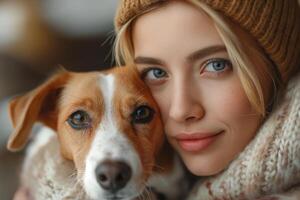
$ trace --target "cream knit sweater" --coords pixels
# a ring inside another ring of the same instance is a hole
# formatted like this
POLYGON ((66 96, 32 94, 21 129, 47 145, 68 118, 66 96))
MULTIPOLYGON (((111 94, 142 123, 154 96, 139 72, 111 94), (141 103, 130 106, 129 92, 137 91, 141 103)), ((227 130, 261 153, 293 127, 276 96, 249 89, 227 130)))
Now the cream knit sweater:
MULTIPOLYGON (((203 180, 196 184, 193 190, 188 197, 189 200, 252 199, 259 199, 271 195, 278 197, 278 199, 291 200, 296 200, 300 199, 300 74, 288 83, 289 84, 282 102, 273 112, 262 126, 254 139, 238 157, 229 166, 226 170, 218 175, 203 180)), ((60 155, 58 142, 54 133, 49 129, 43 128, 29 147, 22 174, 22 184, 29 189, 35 200, 88 200, 81 186, 77 181, 75 169, 72 162, 64 160, 60 155)))
POLYGON ((262 198, 267 199, 275 198, 273 199, 292 200, 300 200, 300 73, 290 81, 282 101, 264 123, 258 132, 256 136, 240 155, 230 164, 226 170, 216 176, 204 179, 195 186, 188 199, 191 200, 202 200, 258 199, 262 198))

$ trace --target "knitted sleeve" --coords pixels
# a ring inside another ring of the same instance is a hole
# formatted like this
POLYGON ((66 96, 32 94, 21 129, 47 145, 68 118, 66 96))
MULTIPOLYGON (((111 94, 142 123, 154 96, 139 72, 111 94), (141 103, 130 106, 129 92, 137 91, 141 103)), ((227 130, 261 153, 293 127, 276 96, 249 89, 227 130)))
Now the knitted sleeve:
MULTIPOLYGON (((259 130, 256 136, 245 149, 229 166, 225 171, 215 176, 200 181, 195 186, 188 198, 189 200, 200 199, 210 200, 211 199, 257 199, 266 195, 276 194, 285 192, 300 184, 300 74, 290 81, 282 101, 264 123, 259 130)), ((296 190, 293 195, 300 195, 296 190)))

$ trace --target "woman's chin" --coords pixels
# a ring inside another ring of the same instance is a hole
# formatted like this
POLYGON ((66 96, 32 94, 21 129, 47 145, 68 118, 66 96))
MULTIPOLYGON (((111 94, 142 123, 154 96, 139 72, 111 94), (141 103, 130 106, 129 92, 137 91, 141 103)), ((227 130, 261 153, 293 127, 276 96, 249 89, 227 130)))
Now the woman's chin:
POLYGON ((199 169, 199 167, 196 169, 190 168, 188 167, 189 170, 193 175, 198 176, 210 176, 215 175, 221 172, 222 171, 224 170, 222 169, 199 169))
POLYGON ((187 159, 189 160, 183 159, 183 161, 187 168, 193 175, 200 176, 210 176, 215 175, 223 171, 226 167, 226 163, 222 163, 215 161, 217 162, 211 161, 203 161, 195 159, 193 160, 187 159))

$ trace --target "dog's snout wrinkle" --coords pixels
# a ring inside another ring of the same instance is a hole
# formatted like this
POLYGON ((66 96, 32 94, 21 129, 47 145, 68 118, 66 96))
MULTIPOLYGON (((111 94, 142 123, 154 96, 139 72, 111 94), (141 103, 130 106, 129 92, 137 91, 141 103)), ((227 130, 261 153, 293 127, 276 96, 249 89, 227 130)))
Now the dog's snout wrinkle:
POLYGON ((114 193, 124 188, 129 181, 132 175, 132 170, 129 165, 122 161, 104 160, 106 161, 101 162, 96 168, 95 172, 96 178, 100 186, 104 189, 110 192, 114 193))

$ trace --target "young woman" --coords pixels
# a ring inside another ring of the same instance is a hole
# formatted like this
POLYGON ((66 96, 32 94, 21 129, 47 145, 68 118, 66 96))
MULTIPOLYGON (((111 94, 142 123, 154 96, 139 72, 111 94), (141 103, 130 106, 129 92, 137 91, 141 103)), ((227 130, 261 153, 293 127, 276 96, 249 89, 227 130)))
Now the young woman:
POLYGON ((187 0, 183 1, 167 0, 122 0, 118 9, 115 22, 117 35, 116 42, 116 59, 119 64, 135 63, 143 79, 151 90, 161 110, 167 138, 169 142, 179 154, 188 169, 194 174, 200 177, 188 199, 256 199, 274 196, 285 198, 289 196, 300 197, 300 42, 300 10, 297 0, 251 0, 245 1, 233 0, 229 1, 215 0, 187 0))

